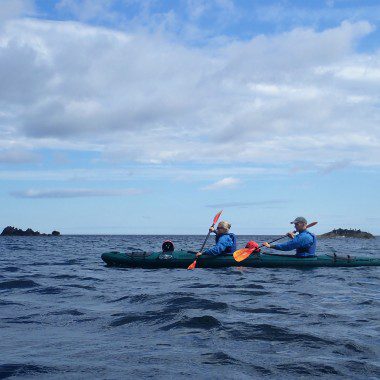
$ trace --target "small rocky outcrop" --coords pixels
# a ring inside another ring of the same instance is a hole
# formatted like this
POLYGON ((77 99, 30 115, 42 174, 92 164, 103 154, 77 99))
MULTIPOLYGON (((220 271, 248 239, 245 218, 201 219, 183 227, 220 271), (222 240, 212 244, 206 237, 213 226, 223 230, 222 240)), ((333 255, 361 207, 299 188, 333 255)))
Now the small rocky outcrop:
POLYGON ((54 231, 50 234, 40 233, 39 231, 35 231, 30 228, 29 228, 25 230, 20 229, 10 226, 6 226, 3 230, 0 236, 59 236, 61 232, 57 231, 54 231))
POLYGON ((353 238, 370 239, 375 237, 370 233, 362 231, 359 228, 358 230, 354 229, 346 229, 338 228, 324 234, 320 235, 319 236, 319 237, 324 238, 353 238))

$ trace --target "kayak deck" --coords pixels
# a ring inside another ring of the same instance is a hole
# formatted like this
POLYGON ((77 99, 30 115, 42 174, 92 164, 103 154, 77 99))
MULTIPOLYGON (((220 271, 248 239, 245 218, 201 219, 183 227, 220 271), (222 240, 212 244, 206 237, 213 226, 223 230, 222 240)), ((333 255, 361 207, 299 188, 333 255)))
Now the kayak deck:
MULTIPOLYGON (((380 259, 368 257, 357 257, 349 255, 342 256, 336 255, 328 255, 324 254, 313 257, 305 258, 300 258, 293 255, 260 253, 258 254, 253 254, 241 262, 236 262, 232 255, 225 255, 213 257, 209 256, 202 256, 197 261, 197 268, 213 268, 236 267, 278 268, 283 267, 302 268, 325 267, 349 267, 372 266, 380 266, 380 259)), ((102 254, 101 258, 108 266, 151 268, 186 268, 195 260, 195 252, 182 250, 171 252, 145 252, 141 251, 135 252, 119 252, 115 251, 102 254)))

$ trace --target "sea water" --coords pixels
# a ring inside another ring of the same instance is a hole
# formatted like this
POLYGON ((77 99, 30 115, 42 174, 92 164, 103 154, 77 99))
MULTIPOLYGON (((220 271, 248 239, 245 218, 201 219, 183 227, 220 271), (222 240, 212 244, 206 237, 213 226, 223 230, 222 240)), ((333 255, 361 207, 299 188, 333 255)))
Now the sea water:
MULTIPOLYGON (((159 269, 155 270, 106 267, 100 258, 101 253, 112 250, 160 250, 162 240, 171 239, 177 248, 196 250, 202 245, 204 236, 43 236, 37 237, 0 237, 0 378, 77 379, 97 378, 102 379, 141 378, 173 379, 194 377, 208 379, 295 378, 310 377, 372 379, 380 378, 379 348, 380 272, 379 267, 295 269, 236 268, 216 269, 159 269)), ((372 240, 342 239, 319 240, 319 253, 362 255, 380 257, 380 237, 372 240)), ((268 236, 238 237, 239 246, 252 239, 261 242, 275 238, 268 236)))

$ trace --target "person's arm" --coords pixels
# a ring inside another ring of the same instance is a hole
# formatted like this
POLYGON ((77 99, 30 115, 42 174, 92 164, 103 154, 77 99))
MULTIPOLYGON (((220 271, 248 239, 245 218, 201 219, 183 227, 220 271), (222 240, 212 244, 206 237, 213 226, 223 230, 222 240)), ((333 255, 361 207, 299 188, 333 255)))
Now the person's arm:
POLYGON ((232 240, 228 237, 228 239, 224 239, 223 237, 219 238, 219 239, 217 244, 211 248, 208 249, 203 252, 204 255, 213 256, 217 256, 223 253, 229 245, 229 244, 228 240, 232 240))
POLYGON ((277 250, 286 251, 290 251, 295 249, 299 247, 299 243, 298 239, 295 238, 284 243, 270 245, 270 248, 277 250))

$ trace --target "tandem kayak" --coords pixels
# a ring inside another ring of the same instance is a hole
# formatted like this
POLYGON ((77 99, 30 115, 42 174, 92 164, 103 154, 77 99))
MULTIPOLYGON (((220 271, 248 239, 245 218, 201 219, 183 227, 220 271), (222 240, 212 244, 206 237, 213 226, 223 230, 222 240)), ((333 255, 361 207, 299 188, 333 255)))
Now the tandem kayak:
MULTIPOLYGON (((314 257, 304 258, 295 257, 294 255, 260 253, 258 254, 253 254, 243 261, 239 262, 235 261, 232 255, 225 255, 213 257, 209 256, 203 256, 197 259, 197 268, 247 267, 270 268, 286 267, 295 268, 336 267, 380 266, 380 258, 361 257, 357 257, 349 255, 341 256, 334 254, 322 254, 314 257)), ((170 252, 115 252, 117 251, 103 253, 101 257, 104 262, 110 266, 149 268, 186 268, 195 260, 195 252, 189 251, 182 250, 170 252)))

